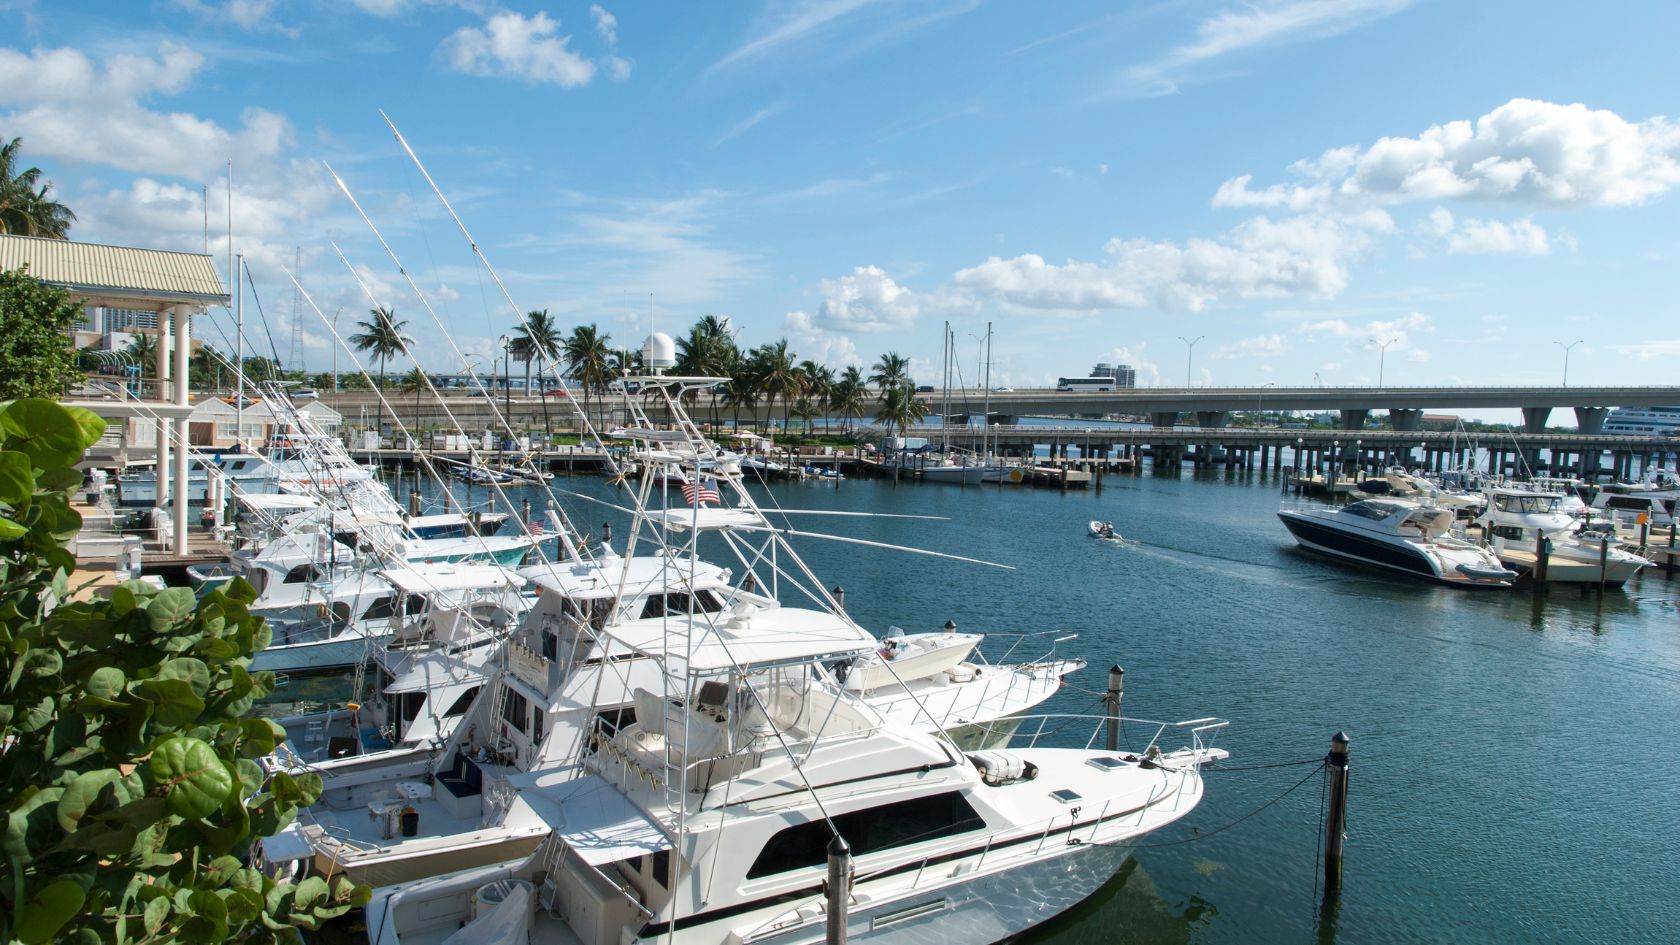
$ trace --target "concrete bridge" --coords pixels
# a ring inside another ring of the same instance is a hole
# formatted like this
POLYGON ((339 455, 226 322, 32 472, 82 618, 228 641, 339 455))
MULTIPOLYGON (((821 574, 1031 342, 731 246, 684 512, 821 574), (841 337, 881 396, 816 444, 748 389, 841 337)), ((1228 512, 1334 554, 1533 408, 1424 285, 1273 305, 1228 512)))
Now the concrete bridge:
MULTIPOLYGON (((1340 412, 1343 430, 1362 430, 1373 410, 1386 410, 1396 432, 1417 431, 1425 409, 1520 408, 1526 433, 1543 432, 1554 408, 1573 408, 1577 428, 1583 433, 1598 434, 1611 408, 1680 405, 1680 387, 1477 387, 1287 388, 1264 386, 1204 388, 1127 388, 1108 392, 1062 391, 1041 388, 990 392, 988 404, 991 421, 1007 423, 1026 415, 1092 417, 1120 414, 1150 417, 1156 427, 1172 427, 1182 413, 1194 416, 1198 428, 1223 428, 1230 413, 1271 411, 1340 412)), ((986 393, 952 389, 949 393, 953 416, 979 411, 986 393)), ((938 390, 917 395, 937 412, 944 405, 946 392, 938 390)))

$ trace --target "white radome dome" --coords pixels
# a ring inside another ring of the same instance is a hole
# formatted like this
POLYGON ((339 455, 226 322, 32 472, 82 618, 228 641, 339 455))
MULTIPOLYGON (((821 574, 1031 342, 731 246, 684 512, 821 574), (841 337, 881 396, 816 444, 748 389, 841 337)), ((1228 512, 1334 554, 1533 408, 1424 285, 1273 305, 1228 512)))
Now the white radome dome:
POLYGON ((651 371, 661 371, 673 367, 676 362, 675 344, 670 335, 656 331, 648 336, 642 350, 645 367, 651 371))

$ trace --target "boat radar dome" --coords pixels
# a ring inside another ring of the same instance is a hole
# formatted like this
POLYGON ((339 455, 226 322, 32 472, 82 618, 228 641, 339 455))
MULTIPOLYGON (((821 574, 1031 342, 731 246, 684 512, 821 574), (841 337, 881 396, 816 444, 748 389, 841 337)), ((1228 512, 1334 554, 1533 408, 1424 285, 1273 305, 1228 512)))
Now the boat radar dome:
POLYGON ((645 367, 656 374, 674 366, 676 362, 675 344, 670 335, 656 331, 648 336, 642 350, 645 367))

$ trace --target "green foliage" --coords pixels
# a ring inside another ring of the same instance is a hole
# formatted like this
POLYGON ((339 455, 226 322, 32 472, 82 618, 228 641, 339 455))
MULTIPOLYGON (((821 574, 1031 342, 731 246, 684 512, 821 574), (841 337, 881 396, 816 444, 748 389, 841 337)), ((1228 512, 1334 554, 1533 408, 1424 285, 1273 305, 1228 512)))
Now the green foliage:
POLYGON ((0 146, 0 232, 43 238, 66 239, 69 228, 77 220, 74 212, 51 196, 52 182, 42 180, 42 173, 37 166, 21 169, 17 166, 22 140, 15 137, 0 146))
POLYGON ((270 640, 267 626, 247 610, 255 592, 242 582, 198 599, 186 588, 159 590, 137 581, 121 585, 107 599, 67 602, 74 561, 63 544, 81 525, 67 494, 79 480, 70 469, 104 428, 92 414, 43 400, 19 400, 0 409, 0 821, 0 942, 146 943, 287 942, 366 901, 369 893, 343 879, 283 884, 245 864, 253 841, 285 826, 322 791, 318 775, 264 774, 255 760, 271 752, 283 733, 270 721, 241 717, 275 686, 272 673, 250 673, 251 658, 270 640))
POLYGON ((66 290, 49 287, 28 275, 26 268, 12 271, 0 271, 0 366, 0 400, 28 397, 58 397, 77 378, 76 357, 68 332, 83 311, 66 290))

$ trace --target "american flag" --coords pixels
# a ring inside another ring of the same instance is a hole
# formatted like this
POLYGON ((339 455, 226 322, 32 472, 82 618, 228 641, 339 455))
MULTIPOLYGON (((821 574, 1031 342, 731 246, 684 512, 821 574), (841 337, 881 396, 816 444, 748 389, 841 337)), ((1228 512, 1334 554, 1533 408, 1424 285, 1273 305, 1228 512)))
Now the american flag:
POLYGON ((700 481, 697 485, 694 481, 685 481, 682 486, 682 492, 686 502, 692 505, 704 505, 710 503, 719 503, 721 498, 716 486, 715 480, 708 479, 700 481))

